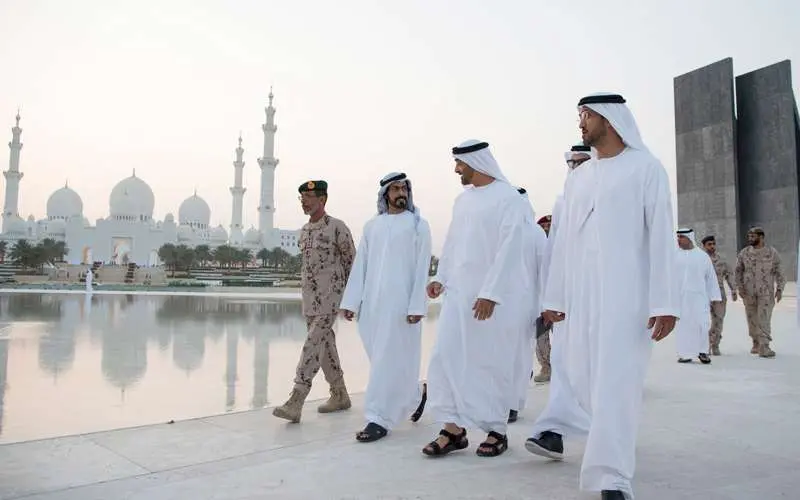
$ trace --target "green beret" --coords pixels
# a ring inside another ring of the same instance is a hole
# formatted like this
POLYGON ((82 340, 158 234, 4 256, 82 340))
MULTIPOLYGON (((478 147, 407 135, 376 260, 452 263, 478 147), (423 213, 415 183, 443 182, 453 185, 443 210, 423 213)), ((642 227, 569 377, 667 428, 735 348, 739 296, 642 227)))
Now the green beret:
POLYGON ((328 185, 326 181, 322 180, 309 180, 299 186, 298 191, 301 193, 305 192, 316 191, 327 192, 328 185))

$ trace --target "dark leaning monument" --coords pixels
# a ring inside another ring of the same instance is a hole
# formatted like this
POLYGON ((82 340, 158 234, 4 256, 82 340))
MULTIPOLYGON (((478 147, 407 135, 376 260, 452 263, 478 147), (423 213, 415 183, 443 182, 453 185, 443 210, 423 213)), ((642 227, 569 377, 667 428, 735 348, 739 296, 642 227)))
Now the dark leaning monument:
POLYGON ((674 88, 677 166, 678 216, 679 226, 694 227, 698 240, 709 234, 715 234, 719 250, 733 267, 739 250, 746 244, 746 234, 749 227, 756 225, 764 228, 768 244, 775 247, 781 255, 783 267, 788 279, 796 276, 798 242, 800 231, 800 121, 792 85, 790 60, 784 61, 734 78, 732 58, 728 58, 674 78, 674 88))

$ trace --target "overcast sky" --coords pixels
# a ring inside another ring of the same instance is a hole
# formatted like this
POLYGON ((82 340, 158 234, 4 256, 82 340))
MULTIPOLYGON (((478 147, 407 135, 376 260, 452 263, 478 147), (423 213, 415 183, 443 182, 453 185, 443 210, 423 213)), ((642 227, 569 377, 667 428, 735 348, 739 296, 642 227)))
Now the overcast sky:
POLYGON ((483 0, 330 1, 92 0, 0 0, 0 143, 9 141, 17 106, 21 106, 23 138, 20 215, 44 217, 47 197, 67 181, 84 200, 84 213, 92 222, 108 215, 108 195, 116 183, 135 171, 156 193, 155 218, 177 212, 180 202, 196 190, 212 207, 212 224, 230 225, 234 151, 240 129, 245 149, 245 226, 257 225, 259 171, 256 159, 262 152, 264 111, 270 86, 274 86, 277 125, 276 223, 283 228, 299 228, 305 220, 297 201, 297 185, 307 179, 326 179, 330 185, 329 213, 346 221, 358 239, 363 224, 375 211, 377 180, 387 172, 401 169, 414 180, 416 202, 432 225, 435 252, 441 247, 455 197, 461 190, 450 153, 451 146, 471 137, 488 141, 510 181, 527 188, 538 214, 548 213, 566 175, 562 152, 579 139, 575 106, 581 96, 599 90, 619 91, 630 101, 645 141, 675 179, 673 77, 730 56, 737 74, 792 58, 795 89, 800 81, 800 2, 789 0, 741 0, 607 1, 483 0))

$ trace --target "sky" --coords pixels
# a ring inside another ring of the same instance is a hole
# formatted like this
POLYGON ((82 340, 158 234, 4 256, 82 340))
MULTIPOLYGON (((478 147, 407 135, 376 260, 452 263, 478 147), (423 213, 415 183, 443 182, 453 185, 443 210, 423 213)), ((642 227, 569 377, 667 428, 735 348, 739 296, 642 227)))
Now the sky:
POLYGON ((374 213, 379 178, 391 171, 405 171, 413 181, 415 201, 432 226, 434 253, 441 249, 455 197, 461 192, 450 149, 469 138, 487 140, 510 182, 527 188, 537 214, 548 214, 567 174, 562 153, 579 140, 576 105, 579 98, 595 91, 617 91, 626 97, 650 150, 663 161, 675 188, 674 77, 731 56, 736 76, 790 58, 796 95, 800 96, 800 2, 789 0, 570 1, 512 0, 446 2, 441 0, 371 0, 282 2, 259 0, 138 0, 134 3, 115 0, 0 0, 0 141, 9 142, 18 105, 21 109, 24 147, 21 158, 20 216, 44 218, 47 197, 66 182, 83 197, 84 215, 91 221, 108 216, 108 197, 115 184, 135 171, 155 191, 155 218, 178 213, 178 206, 195 191, 211 205, 211 225, 231 223, 234 150, 241 130, 245 152, 244 227, 256 226, 260 172, 256 159, 262 155, 264 111, 272 85, 277 124, 276 225, 286 229, 298 229, 305 221, 297 200, 297 185, 311 178, 329 181, 329 214, 345 220, 358 240, 363 225, 374 213))

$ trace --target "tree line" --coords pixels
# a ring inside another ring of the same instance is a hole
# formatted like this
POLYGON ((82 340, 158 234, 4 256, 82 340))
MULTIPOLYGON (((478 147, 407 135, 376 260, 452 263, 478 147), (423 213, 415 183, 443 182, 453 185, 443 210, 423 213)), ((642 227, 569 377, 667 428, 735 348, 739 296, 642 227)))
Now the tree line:
POLYGON ((38 243, 32 244, 28 240, 22 239, 17 241, 9 252, 7 241, 0 241, 0 260, 5 261, 7 256, 14 265, 25 268, 42 270, 45 264, 53 265, 59 262, 63 262, 65 257, 69 252, 65 242, 47 238, 38 243))
MULTIPOLYGON (((183 244, 176 245, 169 243, 160 247, 157 254, 168 270, 174 271, 186 271, 197 266, 205 267, 210 265, 215 267, 231 269, 237 267, 244 269, 253 261, 253 254, 251 250, 238 248, 228 245, 221 245, 213 249, 206 245, 199 245, 193 248, 183 244)), ((280 268, 291 273, 300 271, 301 256, 293 256, 278 246, 272 249, 263 248, 254 255, 260 262, 260 267, 280 268)))

